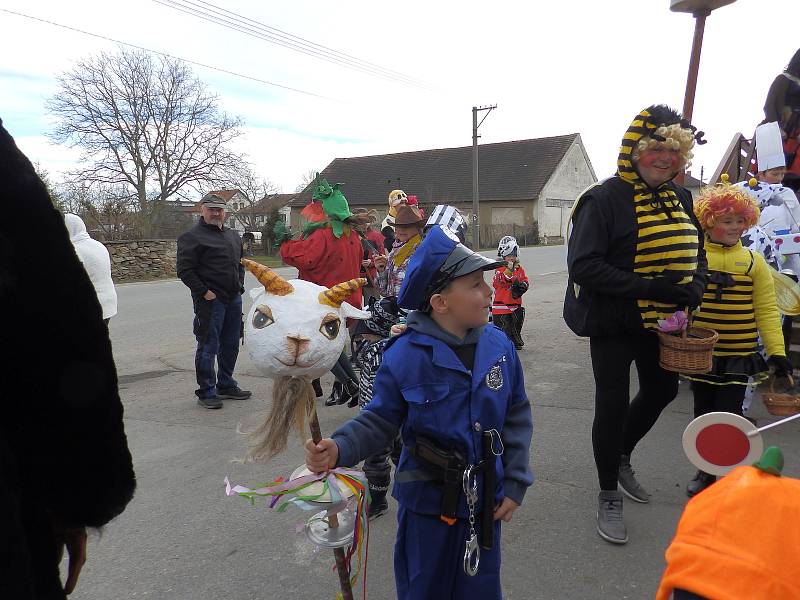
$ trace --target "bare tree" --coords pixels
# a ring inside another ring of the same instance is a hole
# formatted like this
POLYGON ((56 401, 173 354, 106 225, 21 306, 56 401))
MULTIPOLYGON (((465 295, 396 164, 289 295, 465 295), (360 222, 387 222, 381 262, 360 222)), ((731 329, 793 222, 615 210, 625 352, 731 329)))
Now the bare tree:
POLYGON ((239 167, 229 173, 225 184, 227 189, 238 189, 243 197, 242 206, 236 210, 228 210, 229 214, 243 227, 249 231, 259 230, 263 223, 264 211, 260 209, 259 205, 262 200, 279 193, 280 189, 276 184, 264 178, 258 176, 249 163, 242 163, 239 167))
POLYGON ((84 210, 85 204, 91 201, 92 190, 83 182, 69 181, 58 183, 58 189, 59 207, 62 212, 75 214, 81 216, 84 210))
POLYGON ((295 193, 299 193, 303 191, 307 186, 315 180, 319 171, 312 169, 307 171, 302 174, 300 182, 295 189, 295 193))
POLYGON ((37 162, 33 165, 37 175, 44 184, 53 205, 58 210, 63 210, 62 203, 58 189, 54 184, 48 171, 37 162))
POLYGON ((189 193, 219 182, 240 163, 241 157, 229 149, 229 143, 240 134, 240 120, 221 113, 216 95, 209 93, 184 62, 164 57, 154 57, 146 52, 121 49, 117 54, 100 54, 83 60, 59 78, 59 92, 47 102, 47 108, 56 118, 56 126, 50 137, 55 141, 83 149, 83 161, 90 165, 73 173, 73 178, 88 185, 123 186, 136 201, 137 208, 147 223, 154 207, 174 196, 185 197, 189 193))
POLYGON ((81 215, 86 222, 88 229, 104 240, 111 240, 130 239, 138 237, 141 228, 140 217, 137 211, 137 201, 127 185, 98 185, 90 189, 83 186, 76 186, 74 193, 79 209, 73 212, 81 215))
POLYGON ((127 186, 96 185, 90 188, 86 183, 69 180, 54 184, 50 182, 47 172, 36 165, 37 172, 50 192, 52 201, 62 213, 70 213, 80 216, 87 225, 87 230, 102 240, 115 240, 138 237, 141 227, 140 216, 138 212, 136 199, 127 186))

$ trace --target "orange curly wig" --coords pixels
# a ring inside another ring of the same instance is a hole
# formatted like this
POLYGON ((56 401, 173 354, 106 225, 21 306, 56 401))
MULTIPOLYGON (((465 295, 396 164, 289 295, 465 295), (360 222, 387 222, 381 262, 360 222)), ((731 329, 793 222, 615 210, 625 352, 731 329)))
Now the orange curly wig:
POLYGON ((743 217, 746 221, 745 225, 748 230, 758 222, 760 211, 756 202, 743 188, 724 183, 716 185, 703 188, 694 204, 695 215, 705 231, 713 228, 718 218, 724 215, 733 214, 743 217))

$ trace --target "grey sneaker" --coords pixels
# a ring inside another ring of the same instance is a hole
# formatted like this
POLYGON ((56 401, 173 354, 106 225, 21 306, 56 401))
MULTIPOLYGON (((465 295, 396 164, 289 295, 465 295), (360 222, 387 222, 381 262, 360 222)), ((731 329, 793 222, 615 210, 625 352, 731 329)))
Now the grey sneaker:
POLYGON ((630 462, 630 457, 622 454, 618 474, 618 487, 623 493, 633 500, 640 503, 649 503, 650 495, 638 482, 635 477, 635 472, 632 468, 630 462))
POLYGON ((618 491, 608 491, 604 490, 599 493, 598 500, 597 523, 597 530, 600 536, 605 540, 611 543, 618 544, 624 544, 628 542, 628 537, 625 525, 623 521, 623 495, 618 491))
POLYGON ((699 493, 716 482, 716 476, 707 473, 700 470, 698 470, 695 476, 688 484, 686 490, 687 496, 692 497, 699 493))

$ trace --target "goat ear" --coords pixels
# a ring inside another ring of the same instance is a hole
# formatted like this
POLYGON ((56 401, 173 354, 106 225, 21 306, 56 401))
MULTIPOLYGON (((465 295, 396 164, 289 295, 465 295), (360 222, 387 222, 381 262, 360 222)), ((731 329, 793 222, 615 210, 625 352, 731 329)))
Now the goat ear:
POLYGON ((252 288, 249 293, 251 299, 254 300, 259 296, 265 291, 263 286, 259 286, 259 287, 252 288))
POLYGON ((363 320, 371 318, 371 312, 358 309, 346 302, 342 302, 340 309, 341 314, 346 318, 351 318, 363 320))

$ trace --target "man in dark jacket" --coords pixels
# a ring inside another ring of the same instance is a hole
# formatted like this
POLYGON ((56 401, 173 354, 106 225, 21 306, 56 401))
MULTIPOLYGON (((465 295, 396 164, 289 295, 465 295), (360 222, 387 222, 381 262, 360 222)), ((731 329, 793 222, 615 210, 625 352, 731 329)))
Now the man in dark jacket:
POLYGON ((701 303, 707 269, 700 224, 695 217, 690 193, 672 182, 675 176, 689 164, 696 130, 671 109, 660 104, 640 111, 624 135, 616 175, 586 190, 573 207, 572 230, 568 245, 569 277, 564 308, 564 320, 576 334, 589 337, 596 392, 592 439, 600 486, 597 531, 608 542, 624 544, 628 538, 622 515, 622 496, 618 488, 636 502, 647 503, 650 496, 635 478, 629 459, 634 448, 655 423, 663 408, 677 396, 678 376, 659 367, 658 321, 681 309, 697 307, 701 303), (629 371, 632 362, 636 362, 640 391, 631 402, 629 394, 629 371))
POLYGON ((4 343, 0 344, 0 362, 14 382, 0 389, 3 416, 0 420, 0 599, 19 600, 64 600, 74 589, 87 554, 86 527, 101 527, 122 512, 134 494, 135 476, 124 429, 112 350, 95 290, 71 243, 62 217, 53 207, 45 187, 0 122, 0 204, 16 218, 0 220, 0 321, 4 343), (69 558, 65 585, 61 586, 59 559, 65 547, 69 558), (18 223, 35 223, 39 239, 32 245, 29 232, 18 223))
POLYGON ((242 330, 242 302, 241 295, 244 290, 244 268, 240 263, 242 256, 242 241, 237 232, 224 226, 226 202, 223 198, 214 194, 208 194, 200 201, 201 217, 194 227, 180 236, 177 241, 177 275, 190 288, 195 314, 193 328, 197 341, 195 363, 198 388, 195 392, 200 406, 211 409, 222 408, 222 399, 248 399, 252 393, 240 389, 233 377, 242 330), (215 371, 215 360, 218 366, 218 377, 215 371))

